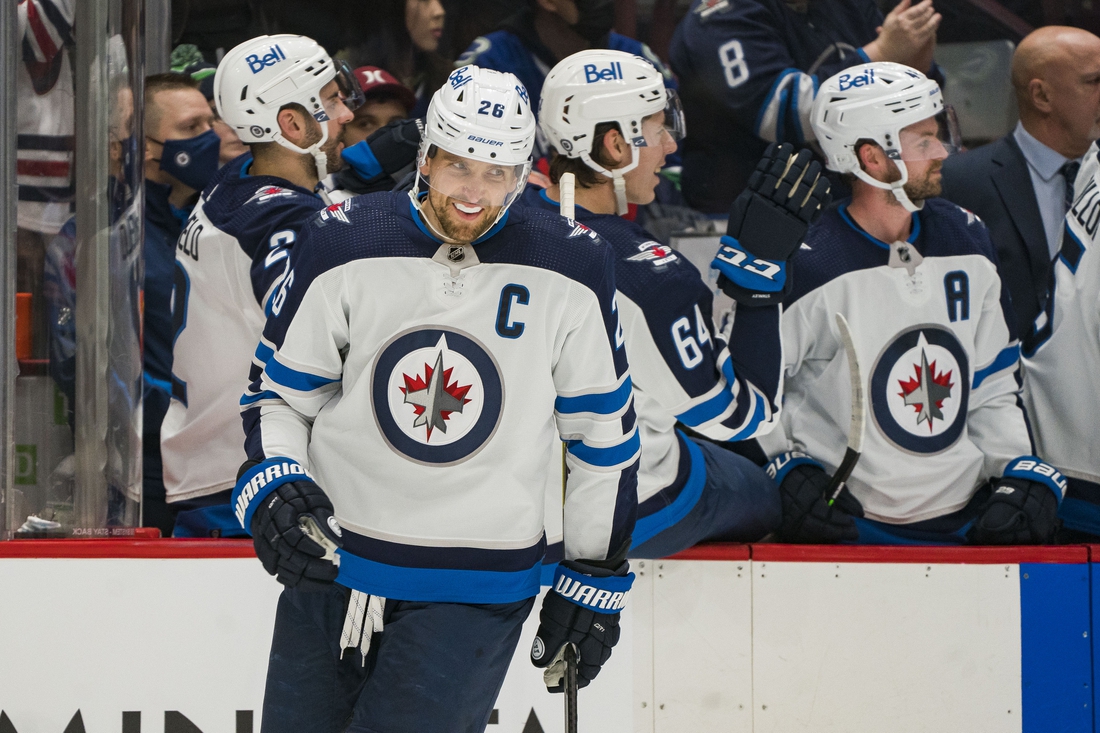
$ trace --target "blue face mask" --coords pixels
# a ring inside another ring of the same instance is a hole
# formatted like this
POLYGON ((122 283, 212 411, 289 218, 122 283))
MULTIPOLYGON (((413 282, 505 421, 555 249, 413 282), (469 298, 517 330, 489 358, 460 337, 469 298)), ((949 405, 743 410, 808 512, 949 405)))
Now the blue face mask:
POLYGON ((219 161, 220 139, 214 130, 209 130, 193 138, 169 140, 162 142, 150 137, 149 139, 163 145, 162 157, 158 160, 161 170, 187 186, 198 191, 203 190, 218 168, 219 161))

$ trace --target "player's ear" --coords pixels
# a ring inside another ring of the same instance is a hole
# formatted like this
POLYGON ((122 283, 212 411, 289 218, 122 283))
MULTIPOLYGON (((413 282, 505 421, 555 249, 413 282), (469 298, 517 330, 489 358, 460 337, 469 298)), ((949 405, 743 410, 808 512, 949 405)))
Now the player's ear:
POLYGON ((620 167, 628 163, 631 156, 630 151, 630 147, 618 129, 612 128, 604 135, 602 143, 605 155, 604 156, 610 163, 607 167, 612 169, 620 167))
POLYGON ((280 111, 277 118, 278 124, 283 137, 290 142, 301 147, 305 139, 308 135, 306 122, 302 113, 298 110, 288 106, 280 111))

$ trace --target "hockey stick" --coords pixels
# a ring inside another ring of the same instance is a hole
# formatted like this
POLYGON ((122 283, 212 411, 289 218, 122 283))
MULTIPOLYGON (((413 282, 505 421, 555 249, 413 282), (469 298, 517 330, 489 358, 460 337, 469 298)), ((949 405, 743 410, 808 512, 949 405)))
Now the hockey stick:
POLYGON ((577 733, 578 723, 577 694, 578 694, 577 663, 578 650, 574 644, 567 643, 564 650, 564 659, 566 663, 564 682, 565 712, 565 733, 577 733))
POLYGON ((860 458, 864 433, 865 411, 862 374, 850 327, 843 315, 838 312, 835 317, 842 343, 848 359, 851 385, 851 416, 847 447, 844 457, 825 490, 830 508, 841 492, 860 458))
POLYGON ((575 175, 572 173, 564 173, 559 180, 560 200, 560 214, 569 220, 574 220, 575 212, 575 175))

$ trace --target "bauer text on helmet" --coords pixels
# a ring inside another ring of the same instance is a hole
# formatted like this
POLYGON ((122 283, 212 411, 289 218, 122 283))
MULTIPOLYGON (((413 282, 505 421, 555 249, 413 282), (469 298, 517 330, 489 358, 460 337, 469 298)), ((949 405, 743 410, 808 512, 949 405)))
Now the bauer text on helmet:
POLYGON ((447 81, 433 96, 427 114, 426 127, 420 150, 416 183, 410 195, 429 227, 439 236, 452 241, 471 242, 484 235, 499 221, 522 191, 530 171, 535 125, 527 91, 514 75, 466 65, 452 72, 447 81))
MULTIPOLYGON (((897 63, 877 62, 850 68, 826 80, 821 86, 813 107, 812 122, 816 137, 832 170, 850 174, 872 186, 891 191, 902 205, 913 212, 921 207, 908 195, 911 163, 944 159, 958 148, 958 138, 952 111, 946 107, 938 84, 915 69, 897 63), (870 141, 878 145, 892 163, 889 174, 875 177, 862 167, 856 145, 861 141, 870 141)), ((920 185, 921 201, 933 189, 920 185)), ((933 173, 938 171, 938 164, 929 167, 933 173)))

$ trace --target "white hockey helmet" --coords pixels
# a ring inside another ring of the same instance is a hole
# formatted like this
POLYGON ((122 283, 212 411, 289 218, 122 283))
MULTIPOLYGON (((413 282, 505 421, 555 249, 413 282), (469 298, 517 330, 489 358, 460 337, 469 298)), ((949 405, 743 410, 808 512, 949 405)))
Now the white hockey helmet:
POLYGON ((665 111, 665 126, 677 141, 684 135, 684 118, 676 92, 665 88, 663 75, 645 58, 620 51, 601 49, 580 51, 560 61, 549 73, 544 81, 539 108, 539 123, 543 133, 560 155, 583 160, 586 165, 613 180, 619 215, 627 212, 624 175, 639 164, 638 148, 656 143, 646 140, 642 133, 642 121, 645 117, 665 111), (610 171, 594 161, 592 155, 596 124, 614 122, 631 147, 632 161, 624 167, 610 171))
POLYGON ((309 153, 316 159, 319 178, 327 176, 327 161, 320 149, 328 140, 327 120, 329 116, 324 107, 320 90, 335 78, 349 110, 357 108, 364 100, 359 85, 344 62, 335 63, 324 49, 313 40, 304 36, 283 34, 257 37, 240 44, 227 53, 218 66, 214 81, 214 97, 219 114, 245 144, 276 142, 298 153, 309 153), (307 149, 300 148, 284 138, 280 131, 277 118, 281 109, 292 102, 300 105, 321 124, 322 139, 307 149))
POLYGON ((921 207, 913 204, 903 190, 909 178, 905 161, 944 157, 958 147, 958 136, 951 110, 945 106, 939 85, 914 68, 891 62, 875 62, 849 68, 821 83, 812 111, 812 127, 826 158, 828 168, 841 173, 850 173, 870 185, 892 191, 901 204, 912 212, 921 207), (899 180, 889 183, 875 179, 861 168, 855 144, 860 140, 874 140, 897 166, 901 175, 899 180), (903 149, 900 136, 901 129, 930 118, 938 118, 942 148, 938 147, 933 155, 903 149))
POLYGON ((474 204, 502 207, 490 228, 502 218, 510 205, 521 195, 531 169, 536 124, 526 89, 513 74, 467 65, 452 72, 443 86, 433 94, 426 116, 425 129, 419 153, 417 177, 410 195, 418 210, 421 205, 422 184, 452 198, 474 204), (437 148, 457 156, 493 165, 490 171, 499 176, 499 180, 479 182, 487 185, 473 185, 471 180, 451 173, 431 175, 422 172, 437 148))

